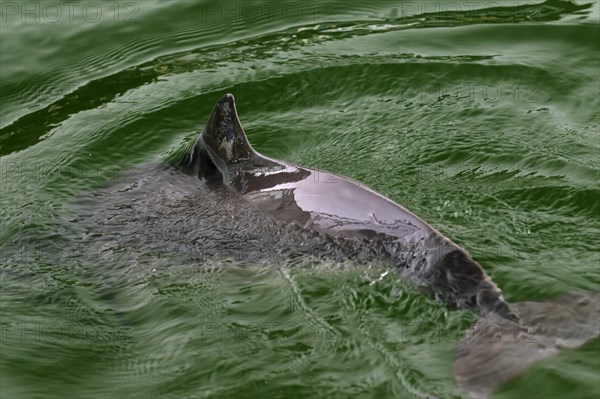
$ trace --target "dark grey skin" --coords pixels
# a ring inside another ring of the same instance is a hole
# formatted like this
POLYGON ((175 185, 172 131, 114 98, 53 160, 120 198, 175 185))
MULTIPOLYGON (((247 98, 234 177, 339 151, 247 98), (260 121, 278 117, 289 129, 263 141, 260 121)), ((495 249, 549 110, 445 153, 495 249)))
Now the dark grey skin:
POLYGON ((517 321, 518 317, 504 300, 499 289, 481 267, 461 248, 411 212, 355 180, 315 169, 298 166, 264 156, 255 151, 248 141, 237 115, 234 96, 228 93, 218 101, 203 132, 198 138, 192 150, 178 164, 189 174, 195 174, 213 185, 224 185, 260 210, 265 215, 281 222, 294 224, 340 240, 361 240, 379 248, 383 258, 392 262, 399 274, 418 288, 453 307, 474 309, 482 315, 494 314, 511 321, 517 321))

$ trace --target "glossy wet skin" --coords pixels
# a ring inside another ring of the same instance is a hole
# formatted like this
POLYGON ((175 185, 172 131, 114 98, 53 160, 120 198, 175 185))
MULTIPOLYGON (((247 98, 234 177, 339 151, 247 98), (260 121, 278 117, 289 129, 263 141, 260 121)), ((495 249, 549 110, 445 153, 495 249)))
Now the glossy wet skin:
POLYGON ((509 319, 517 319, 502 298, 500 291, 477 263, 470 258, 467 253, 424 221, 406 209, 358 182, 332 173, 290 164, 263 156, 254 150, 249 143, 238 118, 233 95, 227 94, 221 98, 214 108, 206 127, 196 142, 193 150, 179 163, 188 171, 214 184, 227 186, 261 211, 264 215, 285 223, 294 223, 304 228, 334 237, 364 240, 374 246, 380 246, 388 259, 392 261, 400 275, 438 299, 458 308, 475 308, 483 314, 495 313, 509 319))

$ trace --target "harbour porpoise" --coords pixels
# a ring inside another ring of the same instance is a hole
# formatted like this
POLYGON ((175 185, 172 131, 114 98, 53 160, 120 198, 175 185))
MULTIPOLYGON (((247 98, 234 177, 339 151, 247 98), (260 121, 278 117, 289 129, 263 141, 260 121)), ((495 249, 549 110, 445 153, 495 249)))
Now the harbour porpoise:
POLYGON ((503 383, 521 374, 535 361, 556 354, 561 347, 575 348, 600 334, 600 294, 585 292, 565 295, 550 301, 509 304, 483 268, 464 250, 413 213, 358 181, 338 175, 273 159, 258 153, 250 144, 239 120, 233 94, 226 94, 216 104, 203 131, 177 166, 188 175, 196 176, 215 189, 226 189, 244 202, 250 204, 267 219, 332 238, 340 245, 352 245, 359 242, 393 267, 400 277, 419 289, 454 308, 471 309, 479 313, 480 319, 467 333, 458 346, 454 364, 456 380, 460 388, 473 397, 488 397, 503 383))

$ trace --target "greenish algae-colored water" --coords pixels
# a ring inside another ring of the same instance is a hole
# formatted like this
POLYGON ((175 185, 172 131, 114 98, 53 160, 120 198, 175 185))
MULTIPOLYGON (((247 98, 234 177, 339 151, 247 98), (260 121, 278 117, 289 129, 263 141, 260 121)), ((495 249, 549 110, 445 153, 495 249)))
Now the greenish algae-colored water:
MULTIPOLYGON (((94 192, 120 173, 135 174, 139 164, 174 159, 198 135, 218 97, 227 92, 235 93, 242 122, 254 147, 266 155, 356 178, 410 209, 465 248, 484 266, 510 302, 544 299, 577 290, 598 291, 600 280, 599 230, 600 198, 599 72, 600 16, 598 2, 549 0, 545 2, 453 2, 447 1, 167 2, 146 0, 127 2, 1 2, 0 258, 0 398, 5 398, 396 397, 462 397, 452 375, 453 352, 458 340, 477 317, 471 312, 451 310, 406 286, 391 273, 378 280, 381 270, 321 263, 306 268, 285 264, 253 267, 225 258, 218 267, 184 267, 159 252, 135 257, 135 262, 106 256, 93 239, 85 245, 64 226, 73 223, 69 205, 80 192, 94 192), (116 294, 107 300, 96 282, 112 278, 116 294), (131 268, 143 276, 134 280, 105 274, 131 268)), ((500 388, 495 398, 600 398, 600 340, 596 338, 582 347, 536 364, 528 373, 500 388)))

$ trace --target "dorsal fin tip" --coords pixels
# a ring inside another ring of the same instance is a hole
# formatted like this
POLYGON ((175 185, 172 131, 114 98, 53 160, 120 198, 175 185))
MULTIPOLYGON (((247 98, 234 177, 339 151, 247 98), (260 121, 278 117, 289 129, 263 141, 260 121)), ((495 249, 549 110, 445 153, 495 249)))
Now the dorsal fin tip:
POLYGON ((234 103, 235 103, 235 98, 233 94, 231 93, 225 93, 227 94, 223 95, 219 101, 220 102, 226 101, 230 101, 234 103))

